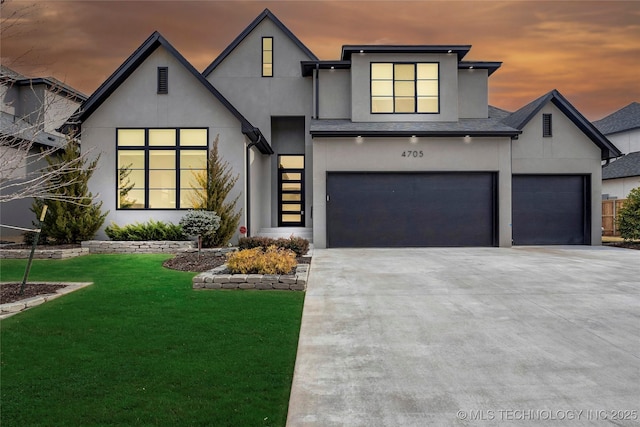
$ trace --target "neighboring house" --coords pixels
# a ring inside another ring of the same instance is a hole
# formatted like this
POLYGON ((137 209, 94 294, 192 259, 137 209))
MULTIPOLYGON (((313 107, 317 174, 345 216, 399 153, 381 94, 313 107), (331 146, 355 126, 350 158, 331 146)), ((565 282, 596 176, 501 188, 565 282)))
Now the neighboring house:
MULTIPOLYGON (((30 154, 35 155, 43 148, 61 148, 65 142, 65 136, 57 130, 81 104, 88 98, 78 91, 51 77, 39 78, 28 78, 5 66, 0 66, 0 159, 2 175, 0 179, 4 181, 24 178, 45 166, 45 162, 32 162, 33 157, 25 158, 14 146, 24 141, 32 141, 30 154)), ((0 223, 19 227, 32 228, 32 222, 35 218, 30 209, 33 199, 27 198, 4 203, 0 208, 0 223)), ((2 238, 15 240, 23 232, 2 227, 0 231, 2 238)), ((8 193, 13 194, 13 188, 8 193)))
POLYGON ((530 244, 600 244, 601 160, 619 156, 620 151, 555 89, 512 113, 488 105, 488 79, 502 64, 498 62, 465 61, 470 45, 345 45, 339 60, 320 60, 268 10, 263 11, 201 74, 159 33, 152 34, 83 105, 71 122, 82 127, 82 149, 101 153, 99 168, 90 183, 92 192, 101 194, 110 220, 121 225, 151 219, 177 222, 189 207, 194 173, 205 169, 207 150, 219 134, 221 154, 240 177, 235 188, 242 219, 251 234, 311 236, 316 247, 409 246, 503 246, 530 244), (124 170, 133 186, 122 205, 118 172, 124 170))
POLYGON ((603 199, 625 199, 633 188, 640 187, 640 103, 634 102, 600 120, 592 123, 625 155, 613 161, 609 162, 603 166, 602 173, 603 177, 602 192, 603 199))

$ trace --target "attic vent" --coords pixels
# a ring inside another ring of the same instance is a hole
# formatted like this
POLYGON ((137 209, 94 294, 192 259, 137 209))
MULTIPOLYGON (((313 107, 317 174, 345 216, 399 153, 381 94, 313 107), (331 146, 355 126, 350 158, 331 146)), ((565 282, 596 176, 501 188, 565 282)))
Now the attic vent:
POLYGON ((157 89, 157 93, 160 94, 168 94, 168 67, 158 67, 157 89))
POLYGON ((543 137, 551 137, 552 135, 552 115, 550 114, 544 114, 542 115, 543 121, 543 137))

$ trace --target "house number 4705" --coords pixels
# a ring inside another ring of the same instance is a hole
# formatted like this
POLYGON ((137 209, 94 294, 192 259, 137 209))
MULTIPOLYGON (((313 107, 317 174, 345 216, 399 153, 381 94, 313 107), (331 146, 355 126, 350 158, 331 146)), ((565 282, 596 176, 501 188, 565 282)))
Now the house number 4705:
POLYGON ((409 151, 404 151, 402 152, 401 157, 412 158, 421 158, 425 155, 424 154, 422 150, 407 150, 409 151))

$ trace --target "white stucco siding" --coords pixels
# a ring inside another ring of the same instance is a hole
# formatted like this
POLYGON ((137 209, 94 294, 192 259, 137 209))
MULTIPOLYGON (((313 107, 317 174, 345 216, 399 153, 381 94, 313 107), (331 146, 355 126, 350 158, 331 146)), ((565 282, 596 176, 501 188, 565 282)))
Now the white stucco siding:
POLYGON ((319 119, 349 119, 351 112, 351 76, 349 70, 332 70, 319 70, 319 119))
POLYGON ((481 69, 462 69, 458 71, 458 106, 460 118, 488 118, 488 71, 481 69))
POLYGON ((459 116, 458 111, 458 80, 457 55, 453 54, 358 54, 354 53, 351 58, 351 119, 356 122, 385 121, 398 121, 400 116, 402 121, 457 121, 459 116), (371 89, 371 62, 439 62, 439 95, 440 111, 436 114, 372 114, 370 97, 371 89))
POLYGON ((513 141, 513 174, 582 174, 591 176, 591 228, 592 244, 597 245, 601 243, 601 149, 591 140, 553 104, 549 103, 524 127, 523 132, 518 139, 513 141), (542 137, 542 114, 552 114, 552 137, 542 137))
POLYGON ((80 104, 66 96, 60 94, 58 88, 53 88, 54 92, 50 91, 45 91, 44 118, 44 131, 52 134, 61 135, 61 134, 55 130, 62 126, 68 118, 76 111, 80 104))
MULTIPOLYGON (((116 128, 200 127, 209 129, 209 146, 219 134, 219 153, 240 176, 230 197, 234 197, 244 191, 244 155, 246 139, 242 133, 239 121, 190 73, 171 55, 160 47, 143 63, 131 75, 82 125, 82 151, 91 150, 92 156, 101 155, 98 167, 90 183, 90 190, 95 194, 100 193, 100 200, 104 201, 103 210, 110 210, 105 225, 113 221, 121 225, 153 219, 177 223, 186 211, 179 210, 117 210, 116 128), (169 70, 169 94, 157 95, 157 66, 167 66, 169 70)), ((244 212, 244 198, 240 197, 238 208, 244 212)), ((101 230, 99 238, 105 237, 101 230)))
POLYGON ((607 135, 607 138, 624 154, 640 151, 640 129, 634 129, 632 130, 618 133, 607 135))
POLYGON ((609 198, 626 199, 632 189, 640 187, 640 176, 631 177, 614 179, 602 180, 602 195, 608 195, 609 198))
POLYGON ((359 145, 354 138, 314 138, 313 177, 314 194, 313 199, 313 238, 315 247, 320 248, 326 247, 326 172, 339 171, 370 172, 458 172, 469 171, 476 172, 489 171, 498 173, 499 246, 507 247, 511 245, 511 193, 510 138, 475 138, 469 143, 465 143, 463 138, 419 138, 416 144, 411 144, 407 138, 365 138, 359 145), (405 152, 418 152, 418 157, 402 157, 405 152))

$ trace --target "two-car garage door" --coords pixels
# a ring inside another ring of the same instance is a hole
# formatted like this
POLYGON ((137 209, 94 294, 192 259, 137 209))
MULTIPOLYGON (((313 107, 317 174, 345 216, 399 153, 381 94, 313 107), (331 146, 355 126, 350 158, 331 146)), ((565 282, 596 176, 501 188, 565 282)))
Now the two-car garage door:
POLYGON ((327 176, 327 243, 329 247, 406 247, 429 246, 496 246, 496 174, 490 172, 482 173, 365 173, 329 172, 327 176))
MULTIPOLYGON (((492 172, 466 173, 434 173, 328 172, 327 177, 327 247, 412 247, 435 246, 498 246, 498 220, 497 174, 492 172)), ((589 177, 584 175, 514 175, 512 181, 512 235, 514 245, 588 244, 590 240, 589 177)))

